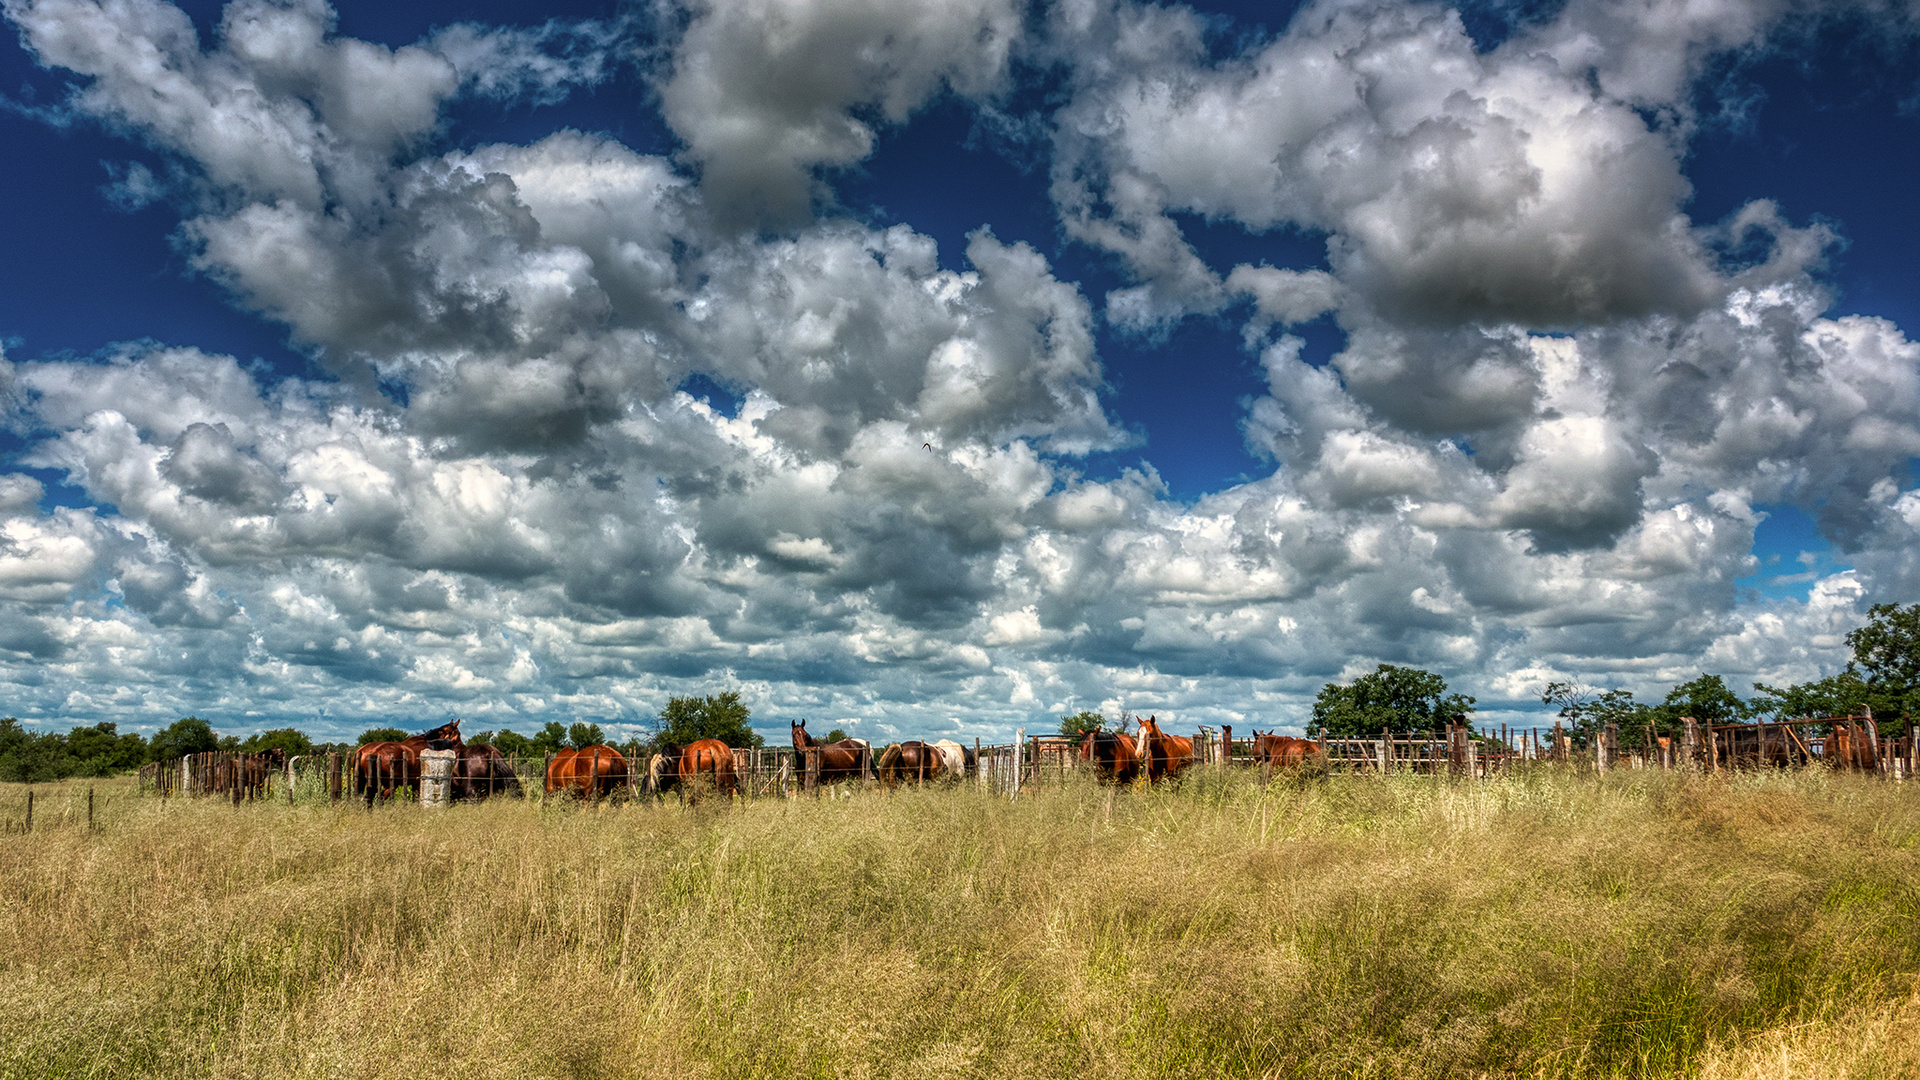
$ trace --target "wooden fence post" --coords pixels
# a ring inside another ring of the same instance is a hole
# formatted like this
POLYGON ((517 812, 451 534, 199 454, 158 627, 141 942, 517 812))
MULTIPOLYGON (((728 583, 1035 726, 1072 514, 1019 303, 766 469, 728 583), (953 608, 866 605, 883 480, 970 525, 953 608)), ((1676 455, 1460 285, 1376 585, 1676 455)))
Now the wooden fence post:
POLYGON ((24 832, 31 833, 33 814, 35 793, 30 786, 27 791, 26 814, 25 819, 24 832))
POLYGON ((1381 734, 1379 761, 1380 770, 1383 776, 1391 772, 1393 761, 1393 753, 1390 730, 1383 727, 1381 734))
POLYGON ((90 833, 95 829, 95 789, 90 785, 88 790, 87 811, 87 828, 90 833))
POLYGON ((1231 765, 1232 749, 1232 738, 1230 725, 1223 724, 1221 728, 1220 743, 1220 751, 1218 757, 1219 768, 1223 772, 1228 771, 1231 765))
POLYGON ((1010 797, 1016 797, 1020 792, 1022 764, 1021 757, 1026 739, 1024 727, 1017 729, 1012 751, 1010 797))
POLYGON ((455 751, 422 750, 419 757, 420 766, 419 803, 423 808, 443 808, 450 804, 453 768, 457 755, 455 751))

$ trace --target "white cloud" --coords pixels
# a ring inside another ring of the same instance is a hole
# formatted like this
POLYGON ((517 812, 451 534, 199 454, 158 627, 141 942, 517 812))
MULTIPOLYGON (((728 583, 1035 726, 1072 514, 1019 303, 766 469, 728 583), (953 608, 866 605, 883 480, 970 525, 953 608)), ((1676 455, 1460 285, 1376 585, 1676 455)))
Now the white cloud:
POLYGON ((943 89, 974 98, 1002 88, 1010 52, 1021 36, 1021 7, 1006 0, 689 0, 673 13, 687 21, 659 81, 665 118, 686 143, 689 158, 699 166, 706 198, 724 223, 788 225, 805 220, 817 195, 814 170, 852 165, 870 155, 877 134, 863 115, 872 112, 897 125, 943 89))
POLYGON ((5 8, 41 61, 87 76, 68 106, 163 151, 191 265, 290 333, 340 380, 271 377, 192 347, 129 344, 96 358, 0 359, 5 422, 31 445, 0 483, 0 679, 36 714, 332 716, 332 723, 458 711, 506 722, 576 713, 631 723, 674 693, 740 684, 759 715, 835 716, 874 732, 1003 731, 1057 700, 1176 711, 1190 722, 1295 723, 1320 682, 1383 660, 1439 667, 1471 692, 1523 695, 1557 672, 1640 684, 1697 663, 1784 681, 1818 673, 1866 602, 1920 586, 1920 513, 1903 477, 1920 448, 1920 348, 1889 321, 1840 315, 1814 275, 1829 237, 1758 203, 1710 229, 1684 219, 1683 126, 1635 110, 1672 108, 1702 50, 1753 41, 1771 15, 1715 26, 1710 5, 1581 5, 1489 53, 1478 53, 1448 10, 1386 3, 1311 6, 1280 36, 1221 59, 1187 9, 1068 3, 1045 13, 1070 97, 1053 116, 1053 196, 1072 237, 1120 255, 1136 281, 1108 300, 1108 317, 1145 327, 1243 302, 1267 380, 1241 425, 1272 474, 1183 504, 1147 465, 1096 474, 1082 456, 1135 443, 1107 411, 1095 305, 1039 249, 977 229, 955 270, 912 225, 876 228, 831 211, 834 170, 865 159, 875 133, 946 93, 985 102, 1019 79, 1020 10, 1000 4, 737 3, 690 5, 655 74, 684 161, 570 130, 520 145, 440 146, 442 109, 461 94, 543 100, 606 75, 630 43, 624 23, 511 31, 461 26, 399 49, 339 37, 323 5, 236 3, 207 47, 180 12, 155 0, 41 0, 5 8), (1807 603, 1740 601, 1761 504, 1807 506, 1856 567, 1815 580, 1807 603), (1326 267, 1209 266, 1180 231, 1182 214, 1251 230, 1310 228, 1330 236, 1326 267), (1349 336, 1328 366, 1306 364, 1301 339, 1269 333, 1330 312, 1349 336), (1771 243, 1760 265, 1728 268, 1716 256, 1754 234, 1771 243), (680 390, 696 372, 739 398, 732 410, 680 390), (42 510, 59 476, 96 506, 42 510))

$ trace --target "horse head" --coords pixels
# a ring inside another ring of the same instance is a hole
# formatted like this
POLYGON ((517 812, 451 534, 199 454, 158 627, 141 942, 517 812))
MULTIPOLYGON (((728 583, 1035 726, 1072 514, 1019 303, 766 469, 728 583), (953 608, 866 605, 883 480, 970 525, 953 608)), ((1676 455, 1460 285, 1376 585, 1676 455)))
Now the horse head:
POLYGON ((806 720, 791 724, 792 736, 792 745, 797 749, 804 749, 815 745, 814 741, 806 729, 806 720))
POLYGON ((458 747, 462 745, 459 729, 460 720, 456 719, 422 733, 418 737, 426 740, 431 744, 433 749, 445 749, 451 747, 458 747), (443 746, 438 743, 448 744, 443 746))
POLYGON ((1153 742, 1163 736, 1157 725, 1157 716, 1152 715, 1138 720, 1138 732, 1135 755, 1139 760, 1146 761, 1151 757, 1151 747, 1153 742))

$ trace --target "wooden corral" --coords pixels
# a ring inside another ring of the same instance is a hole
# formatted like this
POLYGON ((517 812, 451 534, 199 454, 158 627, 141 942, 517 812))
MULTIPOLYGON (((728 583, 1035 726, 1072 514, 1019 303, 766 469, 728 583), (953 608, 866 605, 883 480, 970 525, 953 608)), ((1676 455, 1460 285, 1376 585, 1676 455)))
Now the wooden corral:
MULTIPOLYGON (((1748 724, 1711 725, 1687 719, 1678 738, 1656 737, 1649 731, 1638 749, 1623 750, 1618 728, 1608 726, 1579 748, 1560 727, 1471 731, 1459 722, 1440 732, 1382 733, 1376 738, 1326 737, 1316 740, 1315 770, 1483 778, 1514 768, 1555 767, 1602 773, 1620 768, 1691 769, 1703 772, 1731 769, 1823 767, 1901 780, 1920 772, 1920 731, 1886 739, 1870 715, 1748 724)), ((217 751, 142 767, 139 790, 163 796, 224 796, 235 800, 305 797, 338 801, 343 795, 342 755, 324 754, 295 758, 262 770, 260 756, 217 751)), ((1078 739, 1018 732, 1013 743, 967 747, 965 775, 943 775, 934 785, 972 785, 987 793, 1014 797, 1035 787, 1076 781, 1087 768, 1078 756, 1078 739)), ((818 750, 797 756, 789 746, 733 749, 740 798, 746 801, 814 794, 875 783, 867 778, 830 786, 819 781, 818 750)), ((1202 728, 1194 736, 1194 767, 1258 770, 1270 776, 1271 766, 1255 760, 1255 739, 1235 738, 1230 729, 1202 728)), ((496 791, 454 794, 454 802, 496 793, 516 781, 528 797, 538 797, 550 755, 503 759, 512 776, 488 781, 496 791)), ((653 796, 646 755, 625 756, 627 781, 616 800, 653 796)), ((881 748, 869 748, 869 766, 881 748)))

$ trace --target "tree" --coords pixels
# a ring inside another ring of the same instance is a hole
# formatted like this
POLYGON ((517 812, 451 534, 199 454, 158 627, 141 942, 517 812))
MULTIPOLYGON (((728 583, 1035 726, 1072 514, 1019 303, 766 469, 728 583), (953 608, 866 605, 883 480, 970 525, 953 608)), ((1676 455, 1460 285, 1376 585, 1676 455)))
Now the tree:
POLYGON ((496 733, 483 733, 474 742, 493 746, 503 754, 512 757, 529 756, 538 752, 532 740, 512 730, 504 729, 496 733))
POLYGON ((1905 719, 1920 710, 1920 603, 1910 605, 1878 604, 1869 609, 1869 623, 1848 633, 1845 639, 1855 654, 1847 669, 1867 685, 1865 705, 1870 705, 1877 717, 1884 718, 1883 734, 1896 734, 1905 729, 1905 719))
POLYGON ((357 746, 363 746, 377 742, 397 742, 402 741, 408 737, 408 733, 398 728, 387 727, 370 729, 362 733, 357 740, 357 746))
POLYGON ((1857 715, 1871 700, 1871 687, 1853 668, 1814 682, 1778 688, 1759 683, 1753 684, 1761 696, 1749 703, 1756 715, 1765 715, 1779 721, 1857 715))
POLYGON ((1753 715, 1753 709, 1730 690, 1720 676, 1704 674, 1695 679, 1677 686, 1668 693, 1662 705, 1665 719, 1677 724, 1680 718, 1690 716, 1701 722, 1718 724, 1737 723, 1753 715))
POLYGON ((566 746, 567 730, 556 721, 548 721, 531 740, 532 748, 535 752, 546 754, 556 753, 566 746))
POLYGON ((164 761, 190 754, 209 752, 219 748, 219 739, 206 721, 190 716, 177 721, 154 736, 150 743, 150 749, 155 761, 164 761))
POLYGON ((602 745, 606 741, 604 733, 599 725, 585 722, 574 722, 567 730, 567 738, 570 745, 577 749, 584 749, 591 746, 602 745))
POLYGON ((1381 663, 1374 672, 1361 676, 1348 685, 1327 683, 1317 696, 1307 734, 1311 737, 1377 735, 1382 729, 1397 732, 1436 731, 1456 716, 1465 717, 1473 711, 1475 697, 1448 693, 1445 678, 1423 670, 1381 663))
POLYGON ((35 783, 60 778, 65 752, 59 736, 51 733, 39 735, 26 729, 16 718, 0 718, 0 781, 35 783))
POLYGON ((721 694, 702 697, 674 697, 661 711, 655 736, 656 744, 686 745, 703 738, 717 739, 731 747, 759 747, 765 741, 749 727, 750 708, 740 702, 737 690, 721 694))
POLYGON ((1089 710, 1082 710, 1060 719, 1059 734, 1077 740, 1089 733, 1105 729, 1106 718, 1100 713, 1089 710))
POLYGON ((1601 691, 1572 682, 1550 682, 1542 697, 1543 704, 1560 704, 1558 715, 1565 721, 1569 738, 1576 747, 1592 747, 1596 736, 1610 724, 1618 725, 1623 746, 1639 746, 1643 741, 1648 723, 1660 726, 1657 707, 1634 701, 1631 691, 1612 689, 1601 691))
POLYGON ((838 728, 833 728, 826 736, 824 742, 831 743, 842 741, 848 738, 848 734, 844 729, 838 728))
POLYGON ((121 735, 114 722, 101 722, 92 726, 77 726, 63 739, 63 755, 66 760, 61 764, 61 775, 107 776, 118 772, 137 768, 149 760, 149 748, 145 739, 137 734, 121 735))
POLYGON ((242 742, 240 749, 247 753, 263 753, 278 749, 288 758, 312 754, 315 748, 310 738, 295 728, 280 728, 257 733, 242 742))

